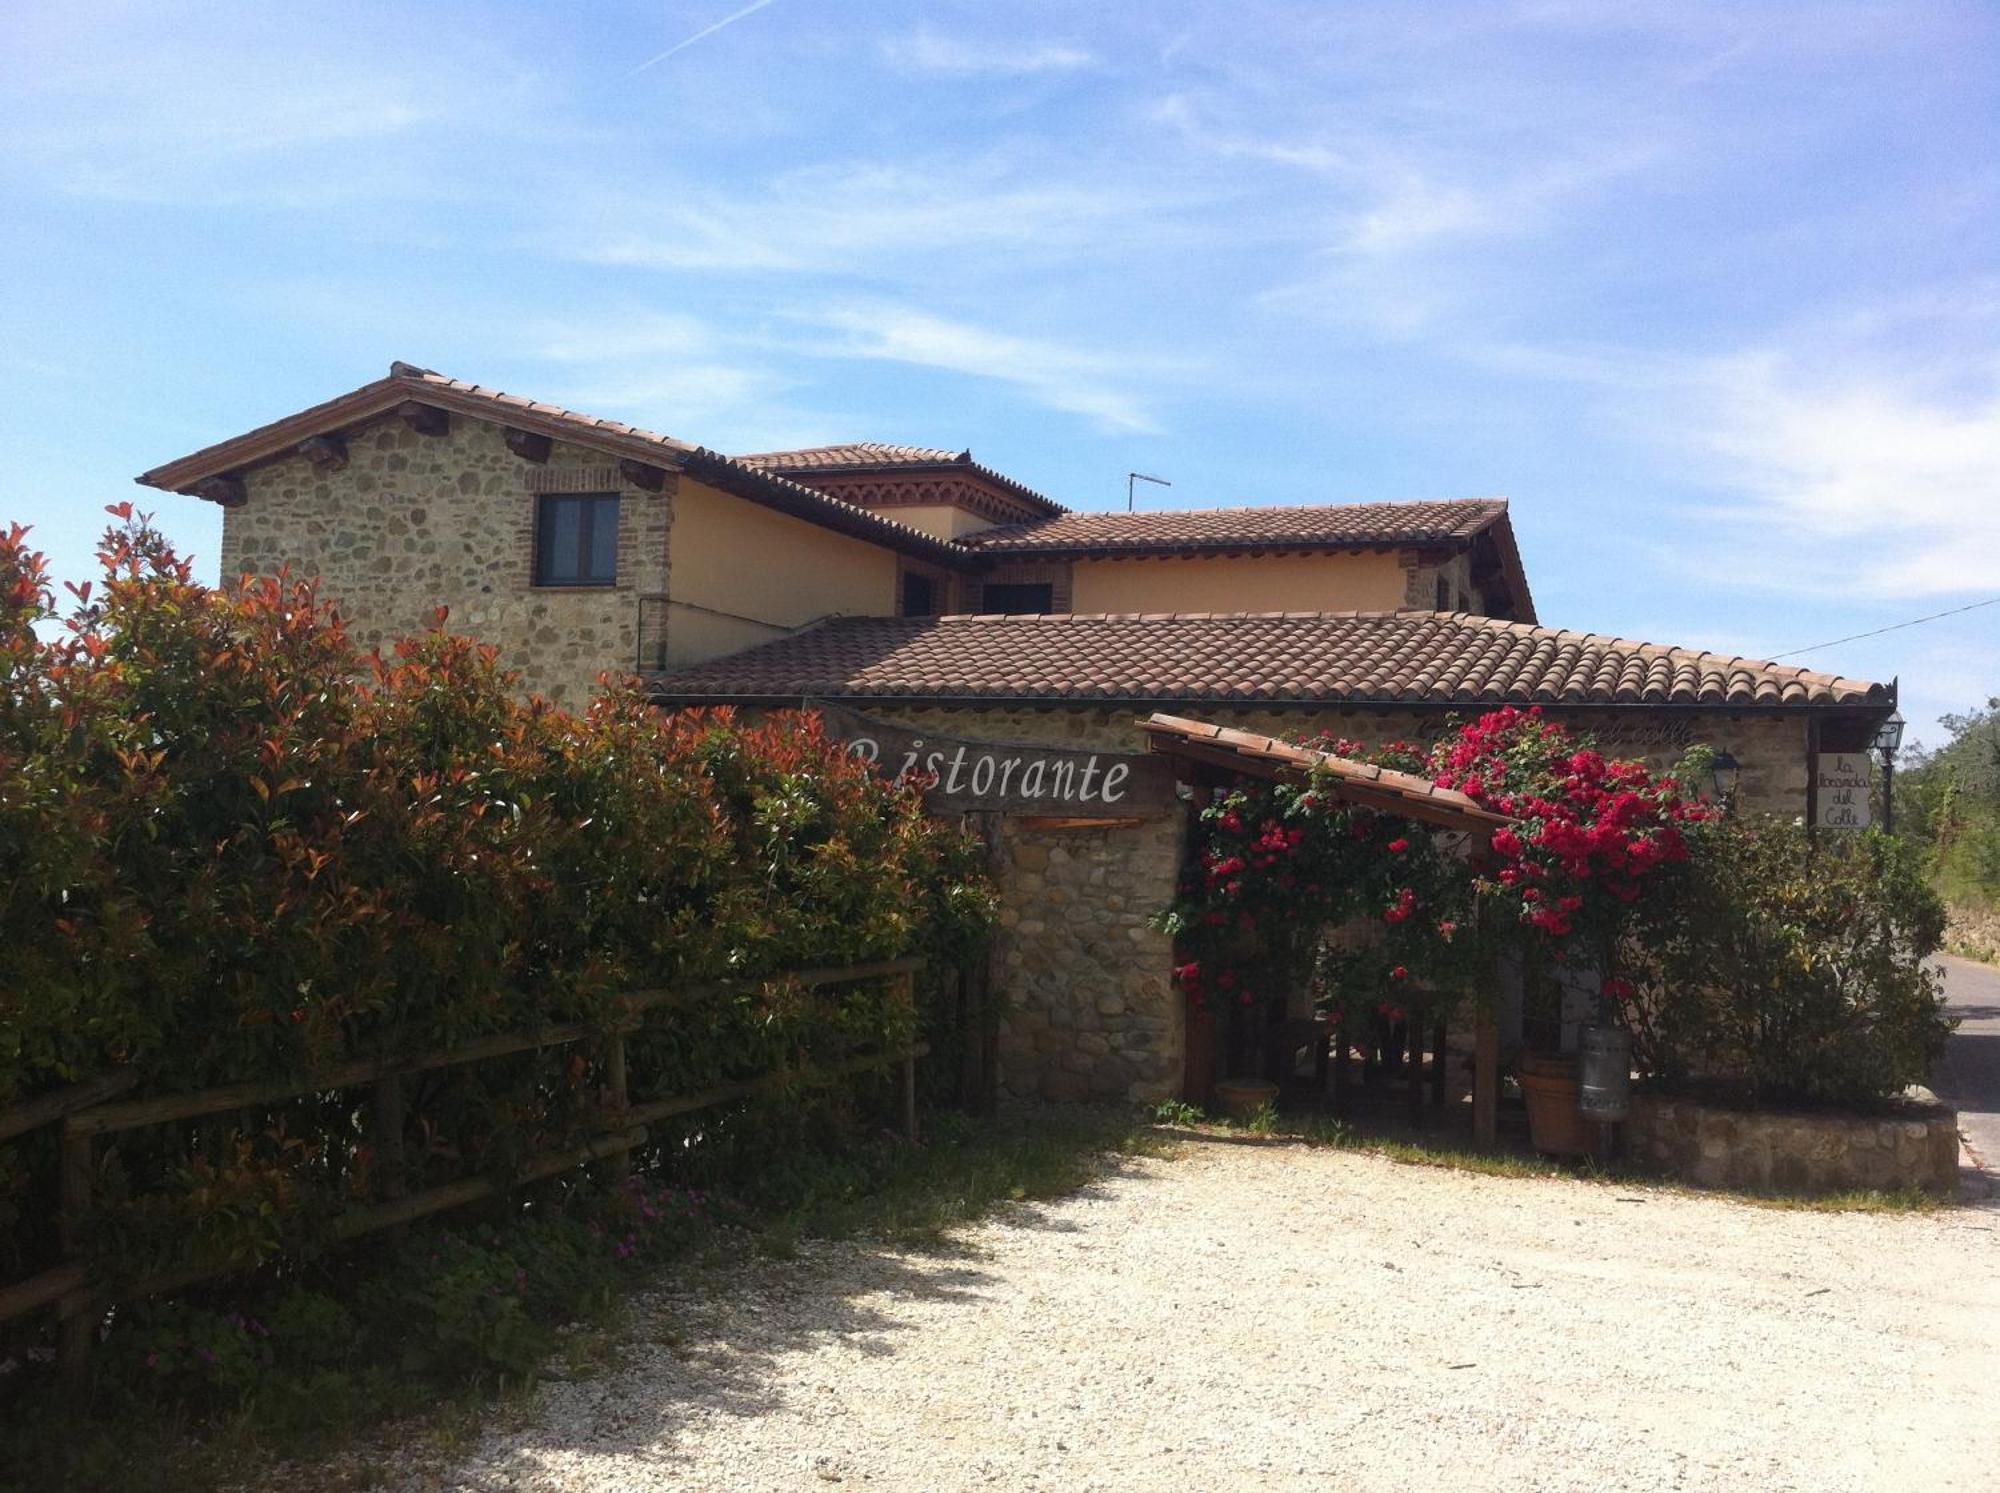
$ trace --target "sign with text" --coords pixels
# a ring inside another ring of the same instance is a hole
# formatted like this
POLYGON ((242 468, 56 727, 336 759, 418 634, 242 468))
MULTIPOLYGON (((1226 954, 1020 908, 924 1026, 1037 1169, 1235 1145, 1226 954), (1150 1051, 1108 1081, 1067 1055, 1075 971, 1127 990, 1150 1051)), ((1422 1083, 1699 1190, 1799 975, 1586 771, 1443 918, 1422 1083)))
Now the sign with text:
POLYGON ((925 791, 926 806, 936 813, 992 811, 1023 815, 1105 818, 1145 817, 1164 813, 1173 805, 1175 777, 1170 761, 1160 756, 1062 748, 1038 744, 980 741, 923 731, 875 719, 841 706, 814 702, 829 735, 847 743, 849 751, 895 779, 926 777, 936 780, 925 791))
POLYGON ((1851 830, 1866 829, 1870 823, 1870 797, 1871 775, 1869 759, 1865 753, 1820 753, 1814 758, 1816 822, 1821 828, 1851 830))

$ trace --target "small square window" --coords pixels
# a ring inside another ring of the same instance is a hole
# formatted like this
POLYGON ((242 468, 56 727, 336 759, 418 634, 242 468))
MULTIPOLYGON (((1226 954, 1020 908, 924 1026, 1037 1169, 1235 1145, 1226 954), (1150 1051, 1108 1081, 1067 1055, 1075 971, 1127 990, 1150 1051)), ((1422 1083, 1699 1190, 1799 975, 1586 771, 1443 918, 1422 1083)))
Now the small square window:
POLYGON ((982 609, 989 613, 1024 614, 1049 614, 1053 609, 1052 583, 987 583, 982 589, 982 609))
POLYGON ((922 617, 936 615, 938 610, 936 603, 936 585, 933 577, 915 572, 906 572, 902 578, 901 615, 905 617, 922 617))
POLYGON ((534 583, 539 586, 610 586, 616 583, 619 495, 597 492, 593 494, 552 494, 540 496, 537 512, 534 583))

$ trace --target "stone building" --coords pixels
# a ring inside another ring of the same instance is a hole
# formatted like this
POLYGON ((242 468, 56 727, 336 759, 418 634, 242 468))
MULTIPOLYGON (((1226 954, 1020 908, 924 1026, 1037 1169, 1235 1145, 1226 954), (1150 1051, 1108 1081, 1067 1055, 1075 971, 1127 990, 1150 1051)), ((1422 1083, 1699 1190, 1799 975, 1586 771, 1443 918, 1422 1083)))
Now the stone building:
MULTIPOLYGON (((928 739, 1003 745, 1009 766, 1039 750, 1111 756, 1144 751, 1140 720, 1160 710, 1282 736, 1325 731, 1366 741, 1433 738, 1457 719, 1506 703, 1534 704, 1620 753, 1667 765, 1698 741, 1734 756, 1746 807, 1809 815, 1816 754, 1861 751, 1894 704, 1893 688, 1746 659, 1561 629, 1539 622, 1504 499, 1122 513, 1076 513, 958 452, 870 443, 728 457, 687 442, 394 364, 387 378, 147 472, 140 481, 224 505, 223 576, 278 569, 319 576, 365 647, 424 629, 442 605, 456 627, 495 643, 529 688, 577 705, 602 674, 639 675, 663 706, 840 706, 928 739)), ((1161 1098, 1180 1085, 1186 1021, 1169 981, 1172 951, 1148 919, 1171 899, 1185 833, 1186 807, 1168 794, 1136 812, 1113 800, 1001 803, 991 819, 1004 901, 993 975, 1010 1008, 1002 1038, 1003 1083, 1021 1094, 1161 1098)))

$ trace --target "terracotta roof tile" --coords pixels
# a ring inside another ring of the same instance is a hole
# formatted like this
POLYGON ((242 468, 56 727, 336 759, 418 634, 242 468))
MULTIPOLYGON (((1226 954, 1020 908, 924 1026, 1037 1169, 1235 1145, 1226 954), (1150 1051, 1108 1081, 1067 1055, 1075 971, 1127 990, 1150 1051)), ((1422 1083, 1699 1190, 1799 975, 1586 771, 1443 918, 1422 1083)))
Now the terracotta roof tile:
POLYGON ((741 652, 654 677, 655 695, 679 701, 849 699, 1019 700, 1059 702, 1298 704, 1389 703, 1473 707, 1502 704, 1781 706, 1888 704, 1892 694, 1882 685, 1740 658, 1458 613, 1398 612, 838 618, 741 652))
POLYGON ((1077 512, 1040 522, 1003 526, 963 537, 960 543, 987 553, 1054 555, 1181 553, 1221 550, 1383 548, 1468 541, 1504 517, 1508 508, 1504 498, 1322 505, 1245 507, 1127 513, 1077 512))
POLYGON ((1020 482, 974 460, 969 449, 958 451, 874 442, 855 442, 749 454, 735 459, 758 470, 785 474, 800 479, 853 479, 870 473, 948 471, 980 477, 991 485, 1024 500, 1034 512, 1050 516, 1066 514, 1069 509, 1020 482))
POLYGON ((1510 817, 1484 808, 1458 790, 1444 789, 1419 776, 1380 767, 1259 734, 1157 712, 1142 723, 1154 751, 1232 766, 1252 776, 1270 777, 1318 770, 1332 795, 1456 828, 1473 830, 1490 829, 1513 822, 1510 817))
POLYGON ((766 470, 819 472, 852 468, 886 468, 904 466, 932 466, 948 464, 973 464, 970 452, 872 442, 851 442, 823 446, 738 455, 737 460, 766 470))

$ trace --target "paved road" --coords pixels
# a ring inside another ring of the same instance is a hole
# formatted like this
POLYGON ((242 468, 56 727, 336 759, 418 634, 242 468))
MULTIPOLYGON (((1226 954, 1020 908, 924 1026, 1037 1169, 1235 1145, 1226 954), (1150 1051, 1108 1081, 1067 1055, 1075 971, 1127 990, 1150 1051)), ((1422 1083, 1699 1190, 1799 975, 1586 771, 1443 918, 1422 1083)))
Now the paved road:
POLYGON ((1952 1010, 1962 1020, 1934 1074, 1932 1086, 1942 1099, 1960 1109, 1961 1128, 1977 1163, 1991 1176, 2000 1180, 2000 969, 1947 955, 1942 961, 1946 972, 1946 995, 1952 1010))

